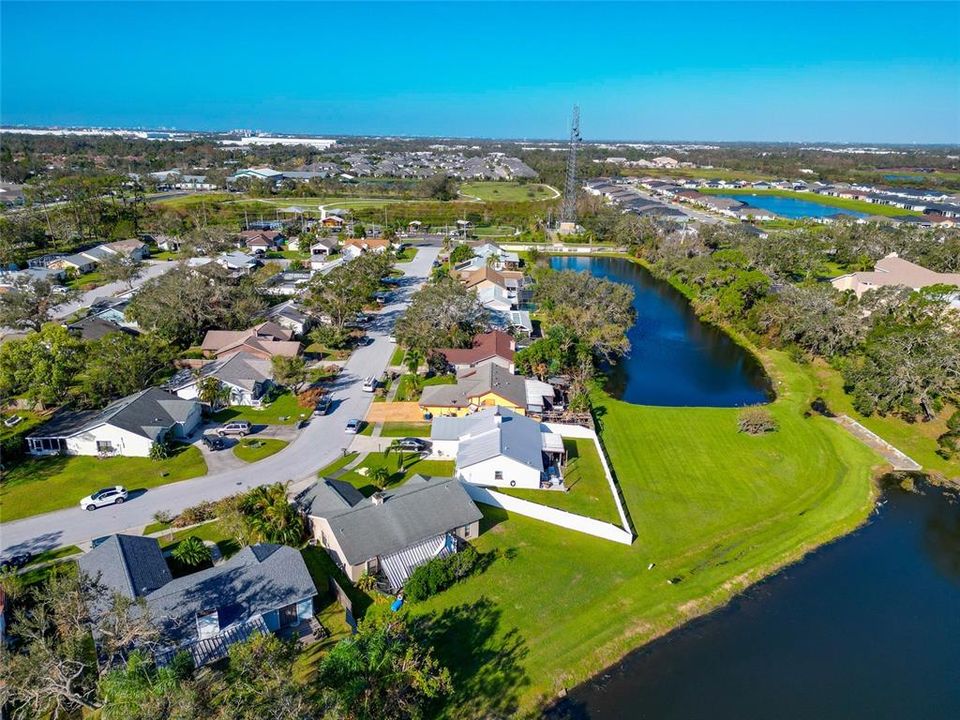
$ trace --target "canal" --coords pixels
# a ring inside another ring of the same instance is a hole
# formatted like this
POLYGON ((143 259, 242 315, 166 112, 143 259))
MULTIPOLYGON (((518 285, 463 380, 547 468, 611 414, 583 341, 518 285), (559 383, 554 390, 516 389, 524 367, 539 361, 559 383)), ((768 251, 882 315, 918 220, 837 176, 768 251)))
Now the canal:
POLYGON ((655 278, 643 267, 624 258, 553 256, 550 266, 557 270, 589 271, 594 275, 630 285, 635 291, 634 306, 638 319, 628 334, 632 349, 629 356, 613 367, 608 377, 607 390, 616 397, 632 403, 662 406, 697 406, 726 407, 765 402, 769 399, 769 381, 760 363, 748 352, 718 328, 701 322, 684 296, 668 284, 655 278))
POLYGON ((805 560, 747 591, 727 606, 631 654, 622 663, 575 690, 550 716, 572 720, 686 720, 694 717, 715 720, 888 720, 955 720, 960 717, 960 505, 956 495, 926 484, 913 493, 891 483, 869 525, 817 551, 805 560))
MULTIPOLYGON (((865 526, 743 593, 730 604, 630 654, 624 661, 573 691, 546 715, 553 720, 766 720, 943 720, 960 718, 960 494, 920 482, 909 490, 890 477, 884 479, 882 500, 865 526)), ((700 323, 682 295, 635 264, 618 258, 558 257, 551 260, 552 268, 585 271, 633 286, 638 322, 629 335, 634 351, 614 375, 612 389, 626 401, 657 405, 736 405, 764 400, 768 381, 754 359, 719 330, 700 323)))

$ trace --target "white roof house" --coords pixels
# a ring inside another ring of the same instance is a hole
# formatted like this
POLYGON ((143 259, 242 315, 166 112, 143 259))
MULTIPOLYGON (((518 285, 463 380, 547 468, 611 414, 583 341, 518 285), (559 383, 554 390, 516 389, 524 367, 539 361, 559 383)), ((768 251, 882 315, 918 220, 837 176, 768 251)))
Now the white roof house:
POLYGON ((960 273, 941 273, 933 271, 899 257, 897 253, 891 253, 877 262, 873 272, 856 272, 840 276, 830 280, 833 287, 839 290, 852 290, 859 299, 864 292, 884 286, 897 286, 908 287, 916 290, 933 285, 940 284, 960 286, 960 273))
POLYGON ((440 457, 453 457, 455 461, 455 474, 460 480, 478 485, 533 489, 562 484, 560 469, 564 458, 563 441, 537 420, 518 414, 504 407, 491 407, 463 417, 435 417, 431 430, 433 452, 440 457))

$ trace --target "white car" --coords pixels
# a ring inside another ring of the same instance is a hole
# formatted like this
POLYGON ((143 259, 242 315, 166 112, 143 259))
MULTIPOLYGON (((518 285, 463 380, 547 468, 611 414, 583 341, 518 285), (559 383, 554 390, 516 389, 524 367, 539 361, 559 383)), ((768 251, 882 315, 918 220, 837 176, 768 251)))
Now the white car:
POLYGON ((84 498, 80 502, 81 509, 91 511, 104 506, 121 504, 128 498, 128 491, 122 486, 115 486, 101 489, 84 498))
POLYGON ((362 390, 365 392, 375 392, 378 386, 378 380, 372 376, 365 379, 362 386, 362 390))

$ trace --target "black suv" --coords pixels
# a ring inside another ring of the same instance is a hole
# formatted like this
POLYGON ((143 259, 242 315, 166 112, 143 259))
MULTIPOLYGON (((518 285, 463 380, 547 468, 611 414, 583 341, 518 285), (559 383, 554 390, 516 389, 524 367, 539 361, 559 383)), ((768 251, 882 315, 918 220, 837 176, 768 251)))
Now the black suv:
POLYGON ((201 437, 201 442, 209 449, 214 451, 223 449, 225 445, 223 438, 221 437, 206 434, 201 437))

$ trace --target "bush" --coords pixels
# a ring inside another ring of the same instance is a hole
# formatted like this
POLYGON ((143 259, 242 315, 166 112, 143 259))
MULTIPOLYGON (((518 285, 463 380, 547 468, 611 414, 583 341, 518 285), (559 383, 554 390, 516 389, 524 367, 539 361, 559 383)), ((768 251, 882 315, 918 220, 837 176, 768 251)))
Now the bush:
POLYGON ((749 406, 740 411, 738 423, 739 431, 753 435, 757 435, 778 430, 777 422, 766 408, 761 406, 749 406))
POLYGON ((217 515, 215 503, 210 501, 203 501, 198 504, 185 509, 176 517, 172 523, 174 527, 185 527, 201 523, 214 519, 217 515))
POLYGON ((194 567, 201 565, 211 560, 211 551, 200 538, 191 535, 178 543, 171 553, 174 558, 187 566, 194 567))
POLYGON ((949 459, 960 452, 960 432, 948 432, 938 437, 937 441, 938 445, 937 454, 945 459, 949 459))
POLYGON ((876 409, 876 403, 872 396, 862 389, 857 387, 852 396, 852 406, 857 412, 866 417, 872 415, 876 409))
POLYGON ((444 590, 471 573, 479 562, 479 555, 474 547, 467 545, 462 551, 446 557, 433 559, 415 569, 405 584, 403 590, 405 598, 414 602, 422 601, 444 590))
POLYGON ((955 433, 960 433, 960 410, 956 410, 948 419, 946 423, 947 428, 951 431, 955 433))
POLYGON ((169 511, 165 510, 161 510, 154 513, 152 517, 154 522, 167 525, 171 524, 174 519, 173 514, 169 511))

